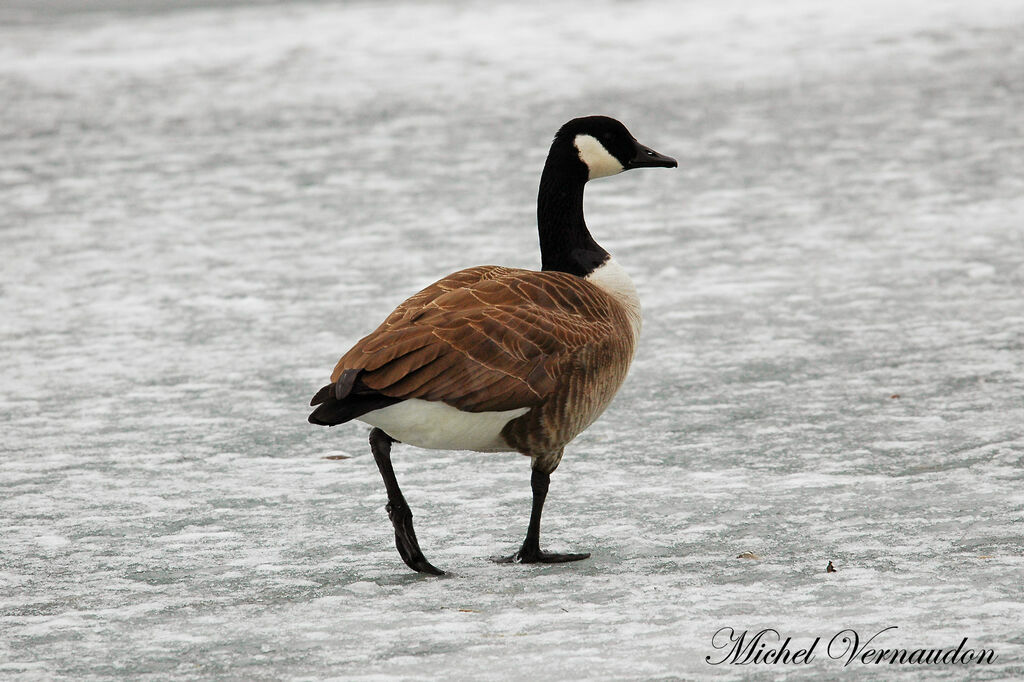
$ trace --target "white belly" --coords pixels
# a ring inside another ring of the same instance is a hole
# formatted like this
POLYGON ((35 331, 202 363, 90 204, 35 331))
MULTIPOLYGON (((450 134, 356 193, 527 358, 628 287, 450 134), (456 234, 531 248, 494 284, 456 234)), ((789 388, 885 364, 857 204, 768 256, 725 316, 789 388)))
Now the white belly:
POLYGON ((364 414, 357 419, 381 429, 393 438, 404 443, 427 449, 470 450, 484 452, 513 451, 500 434, 505 425, 510 421, 526 413, 530 408, 518 408, 513 410, 471 413, 461 411, 444 403, 417 399, 410 399, 364 414))

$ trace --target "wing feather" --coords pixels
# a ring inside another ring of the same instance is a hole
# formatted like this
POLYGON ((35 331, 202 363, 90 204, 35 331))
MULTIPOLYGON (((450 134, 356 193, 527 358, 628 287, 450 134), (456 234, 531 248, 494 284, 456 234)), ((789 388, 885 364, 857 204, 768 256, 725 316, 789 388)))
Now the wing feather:
POLYGON ((556 272, 539 272, 492 266, 482 266, 457 272, 423 289, 398 306, 376 330, 361 340, 341 358, 332 375, 333 382, 347 370, 361 370, 356 387, 393 398, 442 401, 465 411, 506 410, 539 405, 554 391, 563 367, 579 354, 631 330, 621 305, 603 290, 577 276, 556 272))

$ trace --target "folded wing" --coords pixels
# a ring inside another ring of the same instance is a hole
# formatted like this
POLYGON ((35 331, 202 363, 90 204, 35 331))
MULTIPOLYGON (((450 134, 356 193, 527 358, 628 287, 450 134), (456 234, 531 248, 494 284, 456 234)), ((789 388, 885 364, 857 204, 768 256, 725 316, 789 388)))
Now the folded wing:
POLYGON ((482 266, 454 273, 422 290, 400 305, 375 331, 362 339, 342 357, 331 376, 332 384, 341 389, 354 400, 366 400, 371 396, 395 401, 413 398, 443 402, 468 412, 499 411, 539 405, 554 392, 561 372, 588 346, 604 343, 621 328, 622 310, 617 302, 597 287, 573 275, 557 272, 539 272, 492 266, 482 266))

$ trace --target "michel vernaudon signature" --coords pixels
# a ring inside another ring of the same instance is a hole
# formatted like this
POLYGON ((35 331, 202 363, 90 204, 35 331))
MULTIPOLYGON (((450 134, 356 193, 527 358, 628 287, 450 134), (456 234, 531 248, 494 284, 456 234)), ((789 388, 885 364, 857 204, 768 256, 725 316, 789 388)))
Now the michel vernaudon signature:
MULTIPOLYGON (((843 629, 833 635, 821 651, 830 659, 843 661, 844 667, 854 664, 909 664, 942 665, 991 664, 997 659, 994 649, 968 649, 968 637, 964 636, 956 648, 882 648, 882 642, 874 641, 885 633, 899 628, 890 625, 864 640, 855 629, 843 629)), ((737 631, 730 627, 722 627, 712 635, 711 645, 720 653, 704 657, 709 665, 733 664, 737 665, 758 664, 811 664, 824 637, 818 636, 807 646, 798 649, 789 636, 784 639, 776 629, 768 628, 752 633, 748 630, 737 631)))

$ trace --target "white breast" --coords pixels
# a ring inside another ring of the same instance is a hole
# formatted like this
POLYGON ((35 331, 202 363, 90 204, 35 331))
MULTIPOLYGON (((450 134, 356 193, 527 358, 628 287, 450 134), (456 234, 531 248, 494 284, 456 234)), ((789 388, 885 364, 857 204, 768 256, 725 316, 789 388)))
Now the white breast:
POLYGON ((359 420, 381 429, 391 437, 404 443, 427 449, 468 450, 483 452, 513 451, 500 434, 505 425, 510 421, 526 413, 530 409, 525 407, 506 411, 482 412, 464 412, 444 403, 417 399, 408 399, 401 402, 361 415, 359 420))
POLYGON ((637 290, 633 282, 626 272, 613 258, 609 257, 606 262, 585 277, 586 280, 600 287, 610 294, 626 308, 632 327, 634 338, 638 340, 642 325, 642 312, 637 290))

